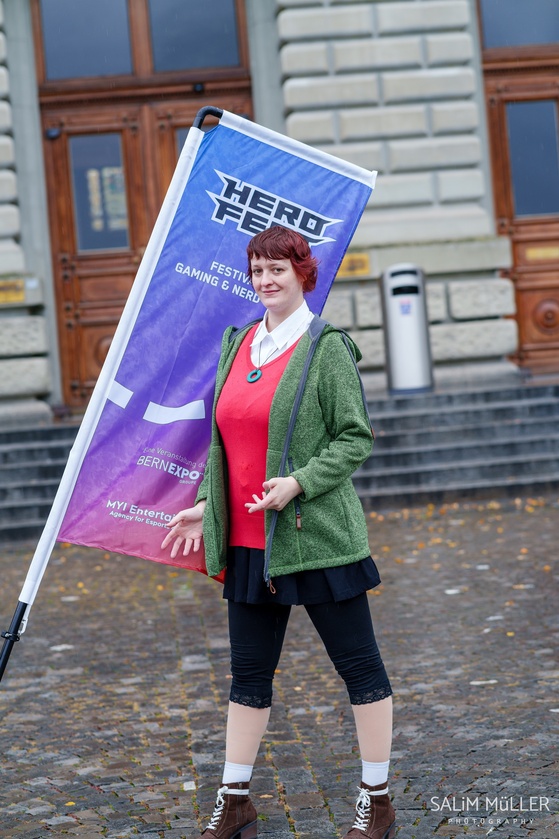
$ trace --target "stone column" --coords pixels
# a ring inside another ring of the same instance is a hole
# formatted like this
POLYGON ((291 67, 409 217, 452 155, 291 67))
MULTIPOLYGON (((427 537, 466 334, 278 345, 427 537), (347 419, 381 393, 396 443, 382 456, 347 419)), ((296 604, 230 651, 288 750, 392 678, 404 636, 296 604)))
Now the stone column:
POLYGON ((43 287, 40 279, 29 274, 21 241, 21 222, 19 200, 19 190, 13 129, 12 92, 10 87, 9 54, 4 17, 4 3, 0 0, 0 426, 19 425, 49 418, 51 413, 45 400, 51 389, 47 332, 43 306, 43 287))

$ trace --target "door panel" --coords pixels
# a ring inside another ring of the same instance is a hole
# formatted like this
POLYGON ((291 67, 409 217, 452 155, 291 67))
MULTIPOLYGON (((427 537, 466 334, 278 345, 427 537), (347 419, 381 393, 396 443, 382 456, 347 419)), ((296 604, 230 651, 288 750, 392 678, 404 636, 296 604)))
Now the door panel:
POLYGON ((44 117, 45 150, 53 245, 57 255, 55 280, 58 299, 62 309, 59 325, 67 405, 80 406, 89 395, 99 373, 104 356, 133 281, 142 251, 147 242, 148 226, 141 188, 137 189, 137 172, 143 171, 142 152, 138 134, 139 108, 52 112, 44 117))
POLYGON ((103 308, 95 307, 85 310, 75 335, 75 342, 77 351, 75 368, 81 386, 92 387, 97 379, 101 368, 104 362, 121 313, 121 307, 115 308, 104 306, 103 308))
POLYGON ((511 237, 514 265, 510 275, 515 285, 519 334, 519 348, 513 360, 533 373, 559 371, 559 141, 558 136, 559 94, 552 74, 520 72, 489 71, 485 68, 496 214, 499 233, 511 237))

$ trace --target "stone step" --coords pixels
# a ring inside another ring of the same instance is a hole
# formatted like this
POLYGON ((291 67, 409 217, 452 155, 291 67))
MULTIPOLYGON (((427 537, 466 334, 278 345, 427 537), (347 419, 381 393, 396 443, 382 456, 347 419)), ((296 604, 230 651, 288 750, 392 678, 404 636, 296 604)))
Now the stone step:
POLYGON ((510 440, 523 437, 532 438, 541 436, 548 437, 557 433, 559 429, 558 419, 552 416, 545 418, 532 417, 522 418, 513 418, 497 423, 485 423, 480 426, 474 424, 439 427, 422 428, 403 430, 394 429, 377 431, 375 445, 378 449, 382 443, 384 449, 401 448, 415 449, 433 445, 443 445, 451 443, 474 441, 498 441, 503 438, 510 440))
POLYGON ((22 468, 33 463, 43 462, 66 461, 74 440, 61 440, 51 440, 28 442, 17 444, 0 444, 0 467, 12 464, 21 464, 22 468))
POLYGON ((506 387, 454 390, 439 392, 413 394, 409 395, 385 396, 378 398, 371 397, 367 400, 372 413, 376 411, 394 413, 402 411, 417 411, 439 409, 446 407, 470 406, 497 403, 517 402, 541 399, 548 401, 559 400, 559 385, 534 386, 506 387))
POLYGON ((28 442, 39 442, 41 443, 52 440, 58 440, 73 441, 77 433, 79 427, 79 423, 72 422, 70 423, 55 423, 47 425, 39 425, 16 427, 0 428, 0 445, 17 445, 24 444, 28 442))
POLYGON ((387 468, 375 468, 373 459, 371 459, 371 468, 358 470, 353 478, 359 496, 365 496, 372 490, 379 492, 398 486, 404 486, 410 488, 420 488, 441 485, 459 485, 463 484, 474 485, 476 481, 481 483, 488 480, 505 481, 531 476, 536 480, 541 476, 559 474, 559 458, 551 458, 546 454, 523 455, 512 458, 508 456, 490 459, 473 459, 458 463, 447 461, 430 464, 428 470, 422 465, 387 468))
POLYGON ((5 528, 12 532, 17 531, 21 526, 22 530, 22 534, 21 538, 27 538, 26 534, 27 522, 42 522, 43 526, 46 521, 51 509, 53 496, 51 497, 32 496, 18 499, 12 499, 8 501, 0 501, 0 540, 2 542, 5 528))
POLYGON ((458 435, 450 441, 410 446, 394 446, 384 437, 377 438, 372 456, 364 463, 361 470, 377 472, 386 468, 429 466, 443 463, 460 464, 474 459, 480 461, 489 462, 494 459, 508 459, 513 462, 517 457, 525 457, 530 455, 547 454, 552 459, 559 459, 559 428, 555 427, 555 435, 543 435, 501 438, 488 441, 476 439, 464 440, 458 435))
POLYGON ((35 548, 42 534, 48 513, 43 517, 35 519, 26 515, 25 519, 16 519, 12 518, 8 521, 2 521, 0 512, 0 543, 3 545, 30 543, 30 547, 35 548))
POLYGON ((443 428, 453 426, 480 425, 532 418, 549 418, 559 416, 559 400, 551 400, 539 398, 518 402, 499 402, 490 404, 449 406, 442 410, 425 408, 395 412, 386 410, 370 411, 371 421, 376 434, 391 431, 443 428))
MULTIPOLYGON (((470 497, 486 494, 522 492, 559 486, 559 385, 467 389, 438 393, 370 399, 368 404, 377 436, 374 454, 355 475, 355 486, 366 507, 470 497)), ((46 520, 78 428, 77 423, 57 423, 52 425, 0 430, 0 542, 38 537, 46 520)))
POLYGON ((497 478, 464 482, 456 481, 417 487, 405 484, 384 488, 372 488, 359 494, 365 511, 399 509, 403 507, 421 506, 425 504, 450 504, 464 500, 510 498, 530 496, 534 497, 552 491, 559 491, 559 469, 555 473, 514 477, 497 478))
POLYGON ((35 478, 30 477, 16 482, 8 483, 0 483, 0 502, 21 501, 25 499, 38 500, 52 503, 60 482, 60 474, 53 477, 35 478))

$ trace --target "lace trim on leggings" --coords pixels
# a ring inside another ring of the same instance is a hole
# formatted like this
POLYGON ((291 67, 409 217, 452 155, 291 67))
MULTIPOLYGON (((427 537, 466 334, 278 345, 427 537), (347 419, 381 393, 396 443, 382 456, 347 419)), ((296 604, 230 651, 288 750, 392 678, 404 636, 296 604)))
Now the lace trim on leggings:
POLYGON ((234 703, 249 707, 258 708, 269 708, 272 704, 272 696, 263 697, 248 695, 239 692, 232 689, 230 692, 230 701, 234 703))
POLYGON ((361 705, 380 701, 387 698, 392 695, 393 691, 389 684, 361 694, 350 694, 349 698, 352 705, 361 705))

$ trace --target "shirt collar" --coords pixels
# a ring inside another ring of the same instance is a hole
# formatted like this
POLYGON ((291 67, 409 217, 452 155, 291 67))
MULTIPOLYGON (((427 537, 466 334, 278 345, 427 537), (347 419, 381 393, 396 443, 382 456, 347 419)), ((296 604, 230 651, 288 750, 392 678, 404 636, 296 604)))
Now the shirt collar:
POLYGON ((266 327, 268 311, 257 328, 251 347, 259 344, 267 338, 271 339, 279 350, 297 330, 303 326, 310 316, 310 310, 305 300, 300 307, 293 312, 290 316, 269 333, 266 327))

